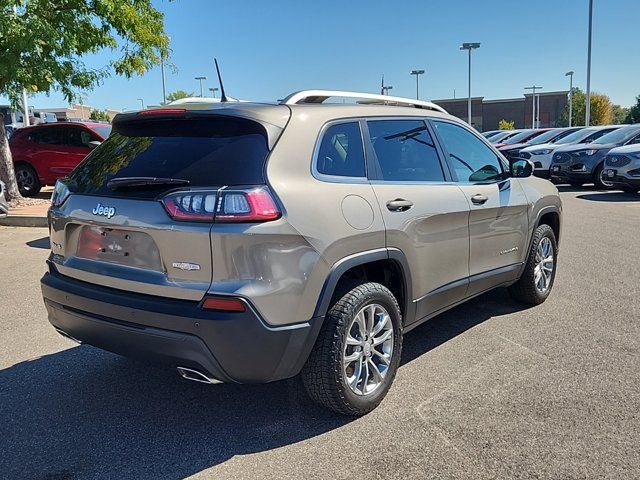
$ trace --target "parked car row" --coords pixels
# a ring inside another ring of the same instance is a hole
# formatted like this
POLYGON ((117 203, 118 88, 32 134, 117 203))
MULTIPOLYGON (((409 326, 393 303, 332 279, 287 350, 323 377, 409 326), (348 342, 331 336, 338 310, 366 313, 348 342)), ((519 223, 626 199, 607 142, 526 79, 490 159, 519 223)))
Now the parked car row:
POLYGON ((640 124, 634 125, 613 125, 585 127, 532 129, 524 129, 505 131, 494 130, 482 134, 511 162, 522 159, 531 161, 534 166, 534 175, 549 179, 555 183, 567 183, 577 187, 591 182, 598 188, 619 188, 626 191, 633 192, 640 190, 640 124))
POLYGON ((111 131, 111 125, 102 123, 88 122, 58 122, 17 129, 10 139, 9 143, 13 158, 17 182, 21 194, 28 197, 37 195, 43 186, 55 184, 56 180, 69 174, 85 157, 89 152, 107 138, 111 131))

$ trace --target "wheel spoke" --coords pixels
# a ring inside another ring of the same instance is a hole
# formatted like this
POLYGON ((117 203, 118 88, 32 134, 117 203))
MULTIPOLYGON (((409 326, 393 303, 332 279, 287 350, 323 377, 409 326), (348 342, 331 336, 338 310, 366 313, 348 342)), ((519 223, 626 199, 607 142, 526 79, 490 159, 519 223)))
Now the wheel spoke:
POLYGON ((382 353, 375 349, 373 349, 372 352, 374 354, 379 358, 381 359, 384 364, 388 366, 390 363, 390 357, 383 353, 382 353))
POLYGON ((364 371, 364 376, 362 380, 362 386, 361 388, 362 392, 366 394, 366 389, 368 384, 369 378, 369 367, 368 362, 361 362, 363 363, 364 371))
POLYGON ((355 320, 357 324, 360 331, 360 335, 363 340, 366 334, 366 328, 364 316, 364 312, 362 311, 357 314, 357 315, 355 320))
POLYGON ((375 336, 386 327, 390 320, 390 316, 387 314, 380 314, 381 320, 376 323, 372 332, 372 336, 376 337, 375 336))
POLYGON ((383 381, 383 376, 378 369, 377 365, 369 358, 367 361, 368 362, 369 370, 372 372, 374 380, 377 383, 383 381))
POLYGON ((366 324, 366 331, 367 335, 370 335, 373 330, 373 327, 375 323, 375 305, 370 305, 368 308, 368 316, 366 324))
POLYGON ((345 366, 350 364, 356 361, 362 357, 362 352, 358 351, 356 351, 351 354, 347 356, 345 356, 343 360, 345 365, 345 366))
POLYGON ((361 340, 359 340, 355 338, 349 333, 347 333, 347 336, 345 341, 347 346, 359 346, 362 344, 361 340))
POLYGON ((378 337, 374 337, 373 345, 376 346, 383 343, 393 336, 393 331, 388 329, 385 333, 378 337))

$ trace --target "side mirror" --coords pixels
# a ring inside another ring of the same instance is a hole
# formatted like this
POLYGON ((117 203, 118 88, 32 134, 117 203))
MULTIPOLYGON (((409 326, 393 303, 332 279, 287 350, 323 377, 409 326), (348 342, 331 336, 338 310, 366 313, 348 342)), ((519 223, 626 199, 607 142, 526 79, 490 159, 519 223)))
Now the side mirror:
POLYGON ((87 145, 91 151, 92 150, 94 149, 101 144, 101 142, 96 140, 92 141, 90 141, 87 145))
POLYGON ((533 173, 534 165, 531 161, 523 159, 519 159, 512 162, 510 168, 511 177, 518 178, 523 178, 530 177, 533 173))

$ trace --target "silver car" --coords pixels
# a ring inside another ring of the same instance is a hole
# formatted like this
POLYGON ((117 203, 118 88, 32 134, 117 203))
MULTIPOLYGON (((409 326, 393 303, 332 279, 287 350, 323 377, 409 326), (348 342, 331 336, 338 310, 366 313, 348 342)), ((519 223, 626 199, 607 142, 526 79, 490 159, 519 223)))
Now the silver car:
POLYGON ((6 197, 6 187, 4 183, 0 179, 0 218, 8 215, 9 206, 6 197))
POLYGON ((603 180, 610 184, 615 188, 619 188, 627 192, 634 193, 640 191, 640 144, 636 144, 611 149, 605 158, 603 174, 603 180))
POLYGON ((349 415, 364 415, 382 402, 399 368, 403 335, 443 311, 496 287, 508 286, 515 299, 533 305, 543 302, 551 291, 555 276, 563 210, 555 186, 532 176, 533 165, 524 159, 510 164, 474 129, 430 102, 369 94, 315 90, 298 92, 273 105, 244 102, 192 103, 117 115, 112 134, 67 177, 56 185, 49 214, 52 251, 41 284, 50 323, 65 337, 121 354, 167 362, 186 379, 207 383, 264 383, 300 375, 310 397, 334 411, 349 415), (336 96, 353 103, 326 103, 336 96))

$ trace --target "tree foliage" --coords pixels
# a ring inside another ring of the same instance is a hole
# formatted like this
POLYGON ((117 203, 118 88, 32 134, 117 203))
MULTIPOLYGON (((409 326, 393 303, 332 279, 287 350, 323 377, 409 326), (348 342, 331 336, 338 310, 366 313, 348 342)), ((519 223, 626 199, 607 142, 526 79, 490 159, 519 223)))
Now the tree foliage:
MULTIPOLYGON (((613 120, 613 106, 608 96, 601 93, 591 92, 591 107, 590 126, 611 124, 613 120)), ((572 126, 584 125, 586 118, 586 94, 580 89, 574 86, 573 93, 573 97, 572 126)), ((569 112, 569 106, 567 105, 561 114, 558 122, 558 126, 568 126, 569 112)))
POLYGON ((629 108, 620 106, 621 105, 614 104, 612 107, 612 124, 618 125, 626 123, 626 119, 628 115, 630 110, 629 108))
POLYGON ((508 121, 504 119, 503 119, 499 121, 498 128, 501 130, 511 130, 515 129, 515 122, 513 121, 508 121))
MULTIPOLYGON (((6 95, 14 106, 18 105, 23 89, 30 93, 58 91, 70 102, 74 100, 78 91, 90 90, 112 73, 130 78, 135 75, 142 75, 168 55, 169 39, 164 30, 164 15, 154 8, 151 0, 2 0, 0 4, 0 94, 6 95), (109 63, 98 68, 92 68, 83 61, 85 56, 107 50, 113 52, 113 58, 109 63)), ((7 185, 9 191, 16 192, 16 184, 11 165, 12 160, 9 150, 0 148, 0 177, 7 185)))
POLYGON ((101 110, 93 109, 90 114, 90 119, 96 121, 105 121, 110 122, 110 118, 106 111, 105 110, 101 110))
POLYGON ((633 124, 640 123, 640 94, 636 98, 636 104, 630 107, 627 115, 625 119, 625 123, 633 124))
POLYGON ((177 91, 169 93, 166 98, 168 103, 179 99, 191 97, 195 94, 192 92, 187 92, 183 90, 177 90, 177 91))

